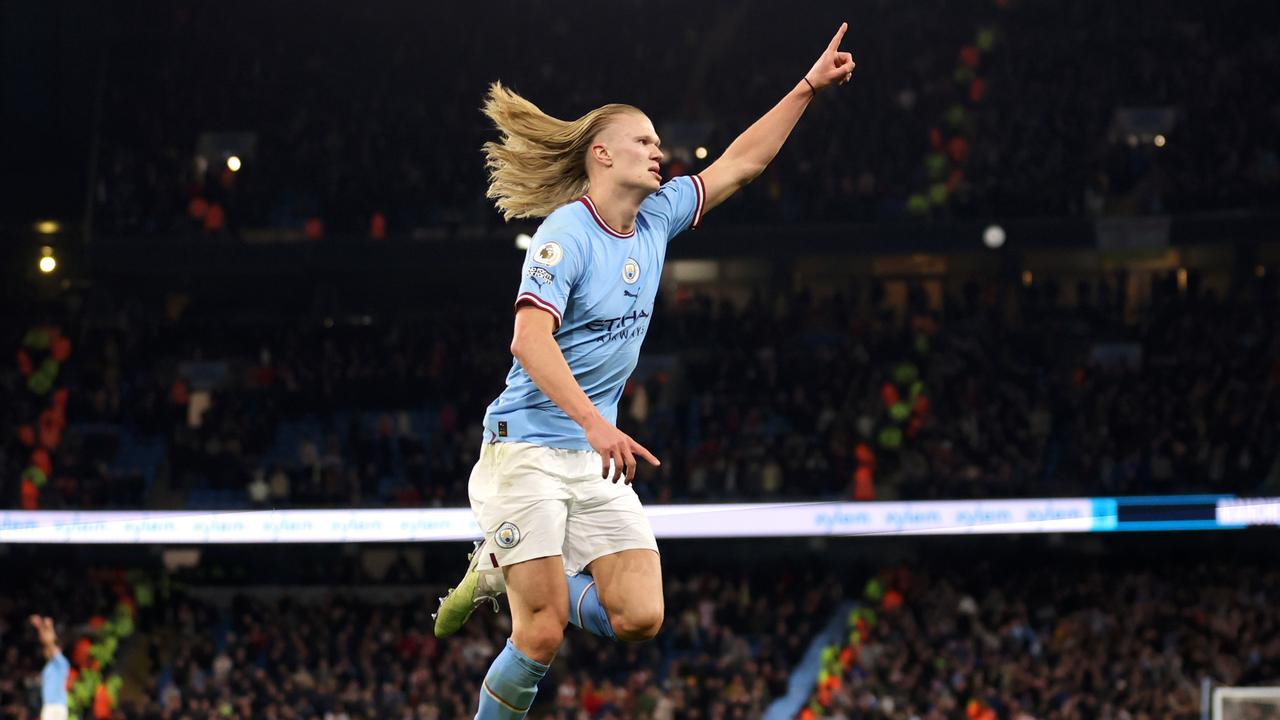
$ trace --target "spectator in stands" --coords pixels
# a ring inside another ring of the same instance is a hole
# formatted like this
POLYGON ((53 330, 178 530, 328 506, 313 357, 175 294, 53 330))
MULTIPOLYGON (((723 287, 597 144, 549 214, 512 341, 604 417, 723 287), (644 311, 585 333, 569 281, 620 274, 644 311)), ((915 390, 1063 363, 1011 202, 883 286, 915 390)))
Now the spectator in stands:
POLYGON ((41 695, 42 699, 40 720, 68 720, 67 680, 70 669, 70 664, 59 648, 54 624, 51 618, 32 615, 29 619, 30 624, 36 629, 45 663, 41 676, 41 695))

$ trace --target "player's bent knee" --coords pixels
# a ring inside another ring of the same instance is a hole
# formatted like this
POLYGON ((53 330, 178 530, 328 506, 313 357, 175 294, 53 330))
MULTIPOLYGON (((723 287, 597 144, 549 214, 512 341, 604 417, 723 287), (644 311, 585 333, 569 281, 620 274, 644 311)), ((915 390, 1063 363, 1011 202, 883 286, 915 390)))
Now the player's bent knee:
POLYGON ((528 628, 511 628, 511 642, 516 643, 516 648, 533 659, 542 662, 547 662, 555 656, 564 638, 564 627, 547 623, 537 623, 528 628))
POLYGON ((642 642, 654 638, 658 633, 663 622, 663 611, 661 607, 651 607, 647 608, 629 608, 621 613, 611 614, 610 619, 615 634, 620 641, 627 642, 642 642))
POLYGON ((563 639, 564 623, 558 622, 552 613, 538 614, 532 622, 515 626, 512 631, 512 641, 523 653, 540 662, 547 663, 556 653, 563 639))

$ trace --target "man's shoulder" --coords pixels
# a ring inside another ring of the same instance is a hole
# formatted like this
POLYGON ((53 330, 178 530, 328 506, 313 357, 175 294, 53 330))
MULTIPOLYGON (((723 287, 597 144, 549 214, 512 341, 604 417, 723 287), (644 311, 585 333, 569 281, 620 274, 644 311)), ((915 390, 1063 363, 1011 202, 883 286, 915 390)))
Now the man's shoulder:
POLYGON ((542 220, 534 234, 533 241, 535 248, 542 243, 552 242, 560 244, 564 249, 585 248, 589 247, 589 216, 580 203, 576 201, 559 207, 542 220))
POLYGON ((586 229, 590 228, 592 220, 589 212, 585 207, 581 200, 575 200, 557 208, 544 218, 538 229, 538 233, 555 232, 581 237, 586 229))
POLYGON ((545 218, 534 233, 528 258, 533 262, 548 266, 559 265, 562 260, 568 258, 576 262, 589 258, 591 254, 590 232, 578 210, 572 207, 576 204, 581 209, 580 203, 571 203, 558 208, 545 218))
POLYGON ((694 188, 696 184, 692 175, 679 175, 668 180, 646 198, 641 204, 640 209, 641 213, 667 213, 671 211, 674 203, 678 202, 677 198, 682 193, 694 188))

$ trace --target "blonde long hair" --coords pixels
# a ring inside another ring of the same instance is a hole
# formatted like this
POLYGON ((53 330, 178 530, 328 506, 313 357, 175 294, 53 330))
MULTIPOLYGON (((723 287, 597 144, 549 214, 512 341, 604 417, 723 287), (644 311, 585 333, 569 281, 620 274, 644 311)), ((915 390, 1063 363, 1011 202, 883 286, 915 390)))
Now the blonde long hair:
POLYGON ((595 109, 572 121, 565 121, 547 115, 535 105, 498 82, 493 82, 481 111, 498 127, 501 140, 482 145, 490 181, 486 195, 493 200, 505 219, 545 217, 557 208, 586 194, 588 187, 586 153, 592 141, 614 116, 626 113, 640 113, 637 108, 624 104, 608 104, 595 109))

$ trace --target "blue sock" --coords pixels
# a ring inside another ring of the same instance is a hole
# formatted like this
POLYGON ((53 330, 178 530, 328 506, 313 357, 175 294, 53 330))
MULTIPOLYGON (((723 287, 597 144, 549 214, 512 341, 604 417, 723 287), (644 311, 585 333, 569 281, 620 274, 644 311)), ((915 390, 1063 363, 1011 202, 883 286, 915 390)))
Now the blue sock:
POLYGON ((569 622, 596 635, 614 640, 617 638, 607 614, 599 599, 594 579, 589 574, 582 573, 567 577, 569 592, 569 622))
POLYGON ((523 720, 536 697, 538 683, 547 672, 549 667, 531 659, 518 650, 509 638, 505 648, 494 661, 484 679, 475 720, 523 720))

